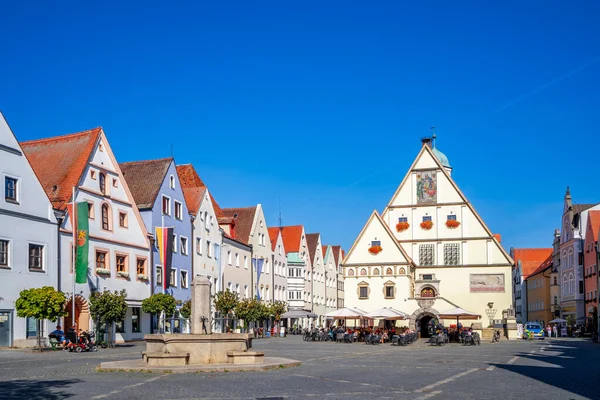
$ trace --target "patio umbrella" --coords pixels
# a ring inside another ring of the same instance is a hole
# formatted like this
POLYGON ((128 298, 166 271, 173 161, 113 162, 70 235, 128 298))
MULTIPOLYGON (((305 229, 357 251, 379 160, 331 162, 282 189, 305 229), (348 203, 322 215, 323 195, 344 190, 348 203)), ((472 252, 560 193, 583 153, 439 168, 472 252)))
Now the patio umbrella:
POLYGON ((335 310, 329 313, 325 314, 326 317, 331 317, 335 319, 344 319, 345 323, 343 324, 346 325, 346 319, 373 319, 366 315, 367 313, 361 309, 355 308, 346 307, 346 308, 335 310))
POLYGON ((459 307, 457 307, 441 313, 437 316, 442 319, 447 319, 456 318, 457 325, 458 326, 459 319, 476 320, 481 318, 481 316, 477 314, 463 309, 459 307))
POLYGON ((400 311, 392 308, 388 308, 384 307, 366 314, 366 316, 372 318, 376 319, 393 320, 400 320, 410 318, 407 314, 400 311))
POLYGON ((548 322, 551 323, 566 323, 567 321, 563 319, 559 318, 555 318, 557 319, 554 319, 548 322))

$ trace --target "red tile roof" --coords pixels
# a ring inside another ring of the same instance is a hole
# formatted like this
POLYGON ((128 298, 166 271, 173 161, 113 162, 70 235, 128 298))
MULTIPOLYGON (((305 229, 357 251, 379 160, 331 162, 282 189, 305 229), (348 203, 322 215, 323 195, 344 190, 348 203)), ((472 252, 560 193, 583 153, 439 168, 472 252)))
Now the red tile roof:
MULTIPOLYGON (((205 188, 206 186, 201 179, 192 164, 186 164, 184 165, 177 165, 176 167, 180 182, 183 188, 205 188)), ((220 207, 210 192, 209 191, 209 196, 215 212, 216 217, 219 218, 224 217, 224 216, 220 207)), ((186 203, 187 205, 187 198, 186 203)))
POLYGON ((73 187, 77 186, 90 158, 92 152, 102 132, 102 127, 72 134, 44 139, 22 142, 21 146, 31 165, 55 209, 64 210, 71 198, 73 187))
POLYGON ((279 227, 268 227, 268 229, 270 240, 272 247, 272 251, 275 251, 277 240, 280 233, 280 231, 279 227))
POLYGON ((535 248, 533 249, 513 249, 513 258, 516 265, 521 260, 521 273, 525 279, 531 275, 533 271, 534 271, 552 254, 553 248, 535 248))
POLYGON ((184 188, 182 189, 187 208, 190 214, 197 216, 198 211, 207 188, 203 186, 202 187, 192 188, 184 188))
POLYGON ((592 234, 593 232, 592 241, 594 242, 598 241, 598 235, 600 228, 600 211, 596 210, 592 210, 588 212, 588 223, 591 224, 592 234))
POLYGON ((327 247, 330 245, 322 245, 322 253, 323 259, 325 262, 325 258, 327 249, 327 247))
POLYGON ((339 266, 340 260, 341 246, 337 245, 331 247, 334 255, 334 259, 337 267, 338 264, 339 266))
POLYGON ((236 208, 230 208, 222 209, 224 216, 232 218, 235 222, 235 239, 243 242, 249 244, 250 239, 250 235, 252 231, 252 227, 257 208, 257 205, 252 207, 236 208))
POLYGON ((319 233, 309 233, 311 234, 306 234, 306 238, 308 250, 311 262, 312 263, 315 259, 316 249, 319 241, 320 235, 319 233))
POLYGON ((550 254, 546 259, 546 260, 541 263, 538 267, 529 274, 529 278, 530 277, 544 271, 549 268, 552 267, 552 255, 550 254))
POLYGON ((283 241, 286 254, 290 252, 299 252, 302 238, 303 230, 303 225, 297 225, 295 226, 289 226, 281 227, 280 229, 282 236, 283 241))
POLYGON ((163 158, 163 159, 139 161, 123 163, 119 164, 121 170, 129 188, 139 209, 145 209, 152 208, 159 193, 170 165, 173 161, 173 158, 163 158))

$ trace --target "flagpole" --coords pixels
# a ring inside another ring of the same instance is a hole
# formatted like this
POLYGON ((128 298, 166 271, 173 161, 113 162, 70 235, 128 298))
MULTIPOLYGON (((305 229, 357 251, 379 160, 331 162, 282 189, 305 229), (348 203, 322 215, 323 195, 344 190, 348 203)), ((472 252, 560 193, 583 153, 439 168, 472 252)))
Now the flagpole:
POLYGON ((72 257, 72 291, 73 295, 72 302, 72 322, 71 327, 73 327, 75 323, 75 286, 76 264, 76 248, 77 244, 76 237, 77 239, 76 230, 76 213, 75 190, 75 186, 73 186, 72 193, 72 203, 73 217, 71 222, 73 234, 72 257))
MULTIPOLYGON (((167 294, 166 290, 167 284, 166 280, 167 278, 166 262, 165 264, 164 259, 161 258, 161 262, 163 265, 163 294, 167 294)), ((164 231, 165 225, 165 219, 164 214, 161 218, 162 236, 163 243, 162 244, 163 250, 163 254, 166 250, 165 242, 165 229, 164 231)))

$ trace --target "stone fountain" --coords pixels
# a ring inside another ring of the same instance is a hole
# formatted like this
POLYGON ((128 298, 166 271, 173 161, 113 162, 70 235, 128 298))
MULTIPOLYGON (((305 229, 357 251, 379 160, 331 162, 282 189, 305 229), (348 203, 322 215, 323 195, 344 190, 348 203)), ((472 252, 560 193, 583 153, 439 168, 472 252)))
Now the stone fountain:
POLYGON ((226 370, 230 371, 239 370, 260 370, 284 366, 291 366, 300 365, 298 361, 282 358, 264 357, 264 352, 250 351, 252 344, 252 340, 249 334, 241 333, 215 333, 211 332, 212 320, 210 308, 210 282, 206 277, 196 276, 192 285, 191 314, 190 318, 191 334, 155 334, 145 335, 146 351, 142 352, 142 359, 102 363, 100 367, 107 370, 133 370, 181 372, 213 371, 226 370))

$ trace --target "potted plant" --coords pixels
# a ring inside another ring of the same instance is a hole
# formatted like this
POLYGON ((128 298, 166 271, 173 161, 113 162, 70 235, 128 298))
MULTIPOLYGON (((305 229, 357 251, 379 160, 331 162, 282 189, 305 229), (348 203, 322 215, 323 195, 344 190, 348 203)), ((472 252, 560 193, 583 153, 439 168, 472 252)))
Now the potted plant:
POLYGON ((428 230, 432 229, 433 225, 433 222, 431 220, 427 220, 422 222, 421 221, 420 227, 425 230, 428 230))
POLYGON ((129 279, 130 274, 128 273, 130 272, 122 271, 118 271, 117 274, 117 276, 122 277, 128 279, 129 279))
POLYGON ((407 222, 400 222, 396 224, 396 229, 399 233, 400 232, 407 230, 410 226, 411 225, 407 222))
POLYGON ((456 227, 460 226, 460 222, 456 220, 455 220, 450 219, 445 222, 447 223, 445 223, 448 228, 453 229, 458 228, 456 227))
POLYGON ((144 280, 144 281, 148 280, 148 275, 144 274, 137 274, 137 278, 140 280, 144 280))
POLYGON ((110 271, 109 269, 101 268, 96 268, 96 274, 99 275, 103 275, 108 276, 110 275, 110 271))
POLYGON ((369 253, 374 254, 372 255, 376 255, 378 254, 382 251, 382 247, 379 245, 375 245, 373 246, 372 246, 368 249, 369 253))

